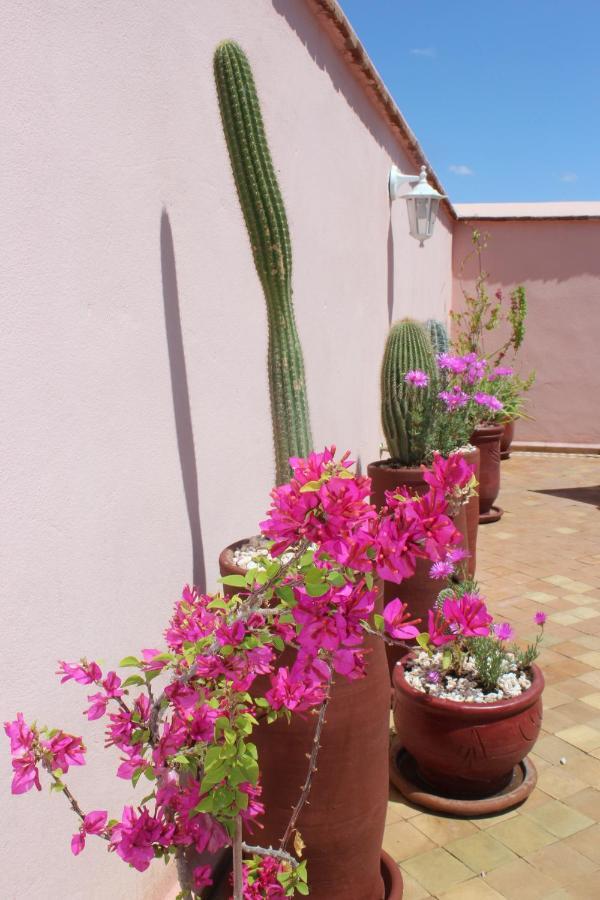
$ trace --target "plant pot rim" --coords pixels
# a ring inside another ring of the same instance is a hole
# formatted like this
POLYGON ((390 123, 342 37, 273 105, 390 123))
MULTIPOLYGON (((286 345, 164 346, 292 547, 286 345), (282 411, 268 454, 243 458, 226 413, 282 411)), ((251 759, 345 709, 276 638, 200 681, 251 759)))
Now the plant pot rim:
POLYGON ((224 548, 219 555, 218 563, 220 571, 224 568, 232 569, 232 574, 236 574, 247 575, 247 569, 238 565, 233 562, 233 552, 249 542, 253 538, 249 537, 245 537, 231 543, 224 548))
MULTIPOLYGON (((372 468, 397 471, 403 471, 411 473, 421 473, 430 469, 429 464, 423 463, 416 466, 403 466, 397 459, 389 458, 389 459, 373 461, 368 464, 367 471, 372 468)), ((460 452, 465 456, 473 455, 477 453, 479 448, 471 444, 452 450, 452 453, 460 452)))
MULTIPOLYGON (((514 697, 482 703, 449 700, 419 691, 411 686, 405 679, 403 661, 399 661, 396 666, 393 673, 393 683, 394 689, 407 696, 414 703, 431 708, 438 713, 493 720, 504 714, 513 714, 535 703, 543 692, 545 681, 541 670, 534 662, 531 667, 533 677, 531 687, 514 697)), ((413 654, 406 654, 405 659, 413 654)))
POLYGON ((481 434, 482 436, 485 435, 494 436, 501 433, 504 427, 505 422, 501 422, 503 423, 497 424, 478 425, 474 428, 472 434, 473 435, 481 434))

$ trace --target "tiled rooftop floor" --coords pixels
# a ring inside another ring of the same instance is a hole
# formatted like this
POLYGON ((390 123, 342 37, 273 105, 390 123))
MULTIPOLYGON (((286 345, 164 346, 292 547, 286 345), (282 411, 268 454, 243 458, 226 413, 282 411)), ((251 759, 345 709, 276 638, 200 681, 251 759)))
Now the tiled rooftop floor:
POLYGON ((532 757, 538 770, 538 786, 519 809, 493 818, 470 821, 436 816, 406 805, 397 793, 391 792, 384 846, 401 865, 405 883, 405 900, 433 897, 445 900, 485 900, 492 897, 513 900, 598 900, 600 894, 600 527, 600 457, 522 453, 503 463, 500 502, 506 513, 500 522, 479 529, 477 578, 496 618, 512 622, 521 638, 534 634, 533 613, 542 608, 548 615, 540 664, 546 677, 543 730, 532 757))

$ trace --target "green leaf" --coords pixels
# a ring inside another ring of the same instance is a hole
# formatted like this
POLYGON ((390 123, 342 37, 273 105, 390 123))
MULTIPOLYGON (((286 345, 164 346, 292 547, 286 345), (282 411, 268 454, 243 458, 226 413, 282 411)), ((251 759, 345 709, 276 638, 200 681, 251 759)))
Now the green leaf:
POLYGON ((322 582, 318 583, 306 583, 305 588, 308 595, 312 597, 320 597, 326 594, 330 589, 329 584, 322 582))
MULTIPOLYGON (((229 608, 229 604, 224 599, 220 597, 215 597, 207 606, 208 609, 221 609, 226 610, 229 608)), ((242 577, 240 576, 230 576, 233 577, 242 577)))
POLYGON ((119 662, 119 667, 123 668, 128 667, 139 667, 141 663, 136 657, 132 656, 126 656, 119 662))
POLYGON ((277 588, 275 592, 277 596, 285 605, 290 606, 295 605, 295 601, 293 589, 288 585, 282 585, 277 588))
POLYGON ((224 576, 219 580, 224 584, 229 586, 238 587, 247 587, 247 582, 245 576, 235 574, 235 575, 224 576))
POLYGON ((212 812, 213 808, 213 803, 212 794, 209 794, 203 798, 200 803, 195 806, 192 811, 193 814, 198 813, 208 813, 212 812))
POLYGON ((138 675, 131 675, 122 683, 121 687, 124 688, 131 686, 137 685, 137 686, 145 684, 145 680, 142 676, 138 675))
POLYGON ((420 633, 415 640, 419 646, 425 649, 429 646, 430 638, 429 633, 420 633))
POLYGON ((337 587, 341 587, 345 585, 346 581, 344 577, 341 573, 336 571, 332 571, 327 577, 327 581, 337 587))
POLYGON ((322 481, 318 480, 319 481, 310 481, 305 483, 300 489, 300 493, 304 493, 317 491, 321 487, 322 481))
POLYGON ((373 623, 376 630, 380 632, 384 632, 385 621, 383 616, 379 614, 375 613, 373 616, 373 623))
POLYGON ((302 895, 309 895, 309 889, 308 885, 304 882, 301 881, 296 883, 295 888, 298 893, 302 895))

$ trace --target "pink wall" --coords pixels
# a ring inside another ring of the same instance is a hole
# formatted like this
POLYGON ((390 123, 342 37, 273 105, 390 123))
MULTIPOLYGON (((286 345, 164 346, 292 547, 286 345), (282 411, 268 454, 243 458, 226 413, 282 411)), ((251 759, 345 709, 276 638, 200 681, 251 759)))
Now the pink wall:
MULTIPOLYGON (((537 376, 536 383, 529 396, 528 410, 534 421, 521 420, 517 426, 516 439, 560 443, 600 443, 600 420, 594 411, 600 392, 600 368, 598 364, 598 339, 600 332, 600 219, 577 220, 567 219, 514 219, 506 221, 483 219, 462 220, 455 225, 453 259, 455 280, 453 305, 460 309, 462 297, 457 280, 458 269, 468 251, 473 227, 490 234, 489 246, 485 256, 485 268, 490 274, 490 284, 509 292, 520 282, 526 287, 529 307, 526 338, 519 356, 519 368, 525 373, 535 369, 537 376)), ((472 285, 473 266, 466 270, 466 285, 472 285)), ((527 212, 535 216, 537 204, 532 204, 527 212)))
MULTIPOLYGON (((192 577, 215 587, 217 552, 231 540, 252 532, 266 507, 273 466, 266 372, 266 314, 229 168, 212 78, 212 53, 219 39, 239 38, 252 60, 290 221, 294 250, 296 310, 304 348, 316 445, 333 442, 358 454, 364 465, 379 455, 378 369, 390 316, 445 316, 451 297, 451 230, 446 212, 424 250, 409 236, 404 202, 389 206, 386 187, 389 165, 416 168, 307 5, 299 0, 221 0, 217 3, 101 0, 25 1, 0 7, 3 94, 0 151, 4 320, 0 335, 0 384, 2 388, 2 536, 3 633, 1 654, 2 720, 17 712, 85 735, 91 764, 68 780, 84 806, 118 812, 128 790, 111 776, 117 759, 101 753, 102 734, 82 719, 86 689, 59 685, 53 674, 57 658, 100 657, 109 665, 137 648, 155 645, 181 584, 192 577)), ((91 841, 82 858, 69 855, 73 818, 57 795, 8 797, 9 763, 5 744, 1 758, 0 896, 13 900, 133 900, 148 895, 159 875, 138 876, 91 841)))

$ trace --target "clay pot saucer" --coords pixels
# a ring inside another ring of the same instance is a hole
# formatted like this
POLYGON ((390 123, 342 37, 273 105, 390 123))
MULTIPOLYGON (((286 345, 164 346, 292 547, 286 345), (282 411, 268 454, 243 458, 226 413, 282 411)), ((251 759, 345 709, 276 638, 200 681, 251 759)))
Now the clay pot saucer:
POLYGON ((510 809, 522 803, 534 789, 537 781, 537 771, 532 761, 527 757, 514 767, 511 780, 502 790, 495 794, 484 798, 458 798, 445 795, 432 788, 419 776, 414 758, 401 745, 401 741, 397 739, 392 744, 390 751, 390 780, 409 803, 435 812, 469 819, 479 816, 490 816, 510 809))
POLYGON ((483 525, 493 523, 499 521, 503 515, 504 511, 500 506, 492 505, 489 511, 485 513, 481 513, 479 516, 479 525, 483 525))

